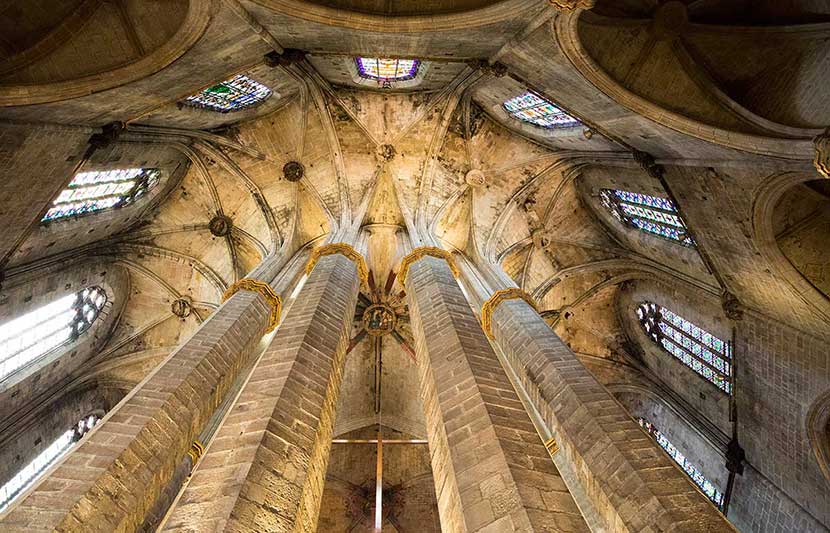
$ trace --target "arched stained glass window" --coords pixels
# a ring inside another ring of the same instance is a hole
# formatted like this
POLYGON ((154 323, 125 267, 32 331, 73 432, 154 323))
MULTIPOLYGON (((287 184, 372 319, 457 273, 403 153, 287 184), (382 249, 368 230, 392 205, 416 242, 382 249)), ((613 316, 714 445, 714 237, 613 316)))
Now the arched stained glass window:
POLYGON ((504 108, 512 117, 537 126, 549 129, 572 127, 581 123, 563 111, 550 102, 535 93, 529 91, 521 95, 511 98, 504 102, 504 108))
POLYGON ((656 343, 687 366, 725 392, 731 394, 731 348, 729 344, 666 308, 650 302, 643 302, 638 307, 636 312, 641 325, 648 336, 656 343))
POLYGON ((31 486, 40 476, 46 470, 62 457, 90 430, 101 420, 97 415, 91 415, 82 419, 74 426, 65 432, 48 447, 4 485, 0 489, 0 512, 4 511, 15 499, 19 495, 31 486))
POLYGON ((669 199, 625 191, 608 189, 603 189, 600 194, 603 205, 607 208, 616 219, 627 225, 658 236, 663 237, 690 247, 696 245, 688 233, 684 222, 677 213, 677 209, 669 199))
POLYGON ((186 98, 184 103, 191 106, 210 110, 222 113, 237 111, 257 105, 267 99, 273 93, 268 87, 244 75, 238 75, 230 79, 205 89, 199 93, 186 98))
POLYGON ((107 300, 104 290, 99 287, 90 287, 76 293, 70 294, 15 319, 0 325, 0 381, 18 369, 65 343, 75 339, 87 330, 97 318, 107 300))
POLYGON ((368 80, 375 81, 387 88, 391 87, 392 82, 406 81, 416 79, 421 63, 418 59, 402 59, 357 57, 355 60, 359 76, 364 79, 368 80))
POLYGON ((54 201, 52 206, 41 221, 45 222, 70 216, 94 212, 110 208, 122 207, 132 202, 141 196, 158 183, 160 174, 159 169, 129 168, 115 170, 84 172, 78 173, 69 184, 54 201))
POLYGON ((723 494, 707 479, 703 475, 693 464, 688 461, 684 454, 677 449, 653 424, 640 416, 638 422, 658 443, 668 454, 689 476, 700 488, 718 507, 722 509, 723 503, 723 494))

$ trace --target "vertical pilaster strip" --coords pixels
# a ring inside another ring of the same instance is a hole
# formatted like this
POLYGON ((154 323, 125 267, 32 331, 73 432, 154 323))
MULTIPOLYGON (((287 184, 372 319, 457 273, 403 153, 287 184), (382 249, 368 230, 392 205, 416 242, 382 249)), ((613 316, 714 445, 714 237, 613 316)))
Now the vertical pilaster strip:
POLYGON ((161 491, 173 477, 176 468, 242 368, 247 365, 270 321, 271 307, 263 295, 253 292, 243 291, 235 294, 210 317, 191 338, 173 352, 94 430, 87 439, 0 521, 0 530, 7 532, 63 531, 68 532, 108 531, 134 531, 139 527, 161 491))
POLYGON ((209 445, 191 480, 168 519, 164 531, 222 531, 245 532, 280 531, 315 532, 331 442, 335 412, 351 325, 360 284, 356 262, 340 254, 320 256, 301 291, 214 439, 209 445))
POLYGON ((422 394, 425 404, 428 435, 442 529, 456 533, 478 531, 532 531, 585 532, 589 530, 477 320, 459 287, 447 262, 431 253, 403 263, 405 282, 415 338, 422 394))
POLYGON ((701 533, 729 532, 736 530, 717 509, 634 421, 625 410, 591 374, 530 305, 522 299, 506 299, 491 309, 491 331, 501 350, 515 369, 525 389, 550 428, 555 432, 560 449, 574 465, 581 482, 608 524, 621 531, 655 531, 701 533))

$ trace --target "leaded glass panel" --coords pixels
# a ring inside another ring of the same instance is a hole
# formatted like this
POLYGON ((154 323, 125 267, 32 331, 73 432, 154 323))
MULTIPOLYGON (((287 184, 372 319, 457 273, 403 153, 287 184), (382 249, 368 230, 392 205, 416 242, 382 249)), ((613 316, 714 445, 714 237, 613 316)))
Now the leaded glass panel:
POLYGON ((684 221, 679 217, 676 207, 669 199, 621 190, 603 189, 600 193, 602 203, 616 219, 625 224, 641 230, 682 244, 686 246, 694 246, 694 242, 688 233, 684 221))
POLYGON ((639 424, 647 431, 668 454, 686 473, 705 494, 721 509, 723 505, 723 494, 686 458, 684 454, 677 449, 653 424, 640 416, 638 419, 639 424))
POLYGON ((375 81, 379 83, 386 83, 412 80, 416 78, 420 65, 420 61, 416 59, 400 59, 368 57, 357 57, 355 60, 359 76, 365 79, 375 81))
POLYGON ((71 428, 65 432, 48 447, 4 485, 0 489, 0 512, 4 511, 18 496, 32 485, 42 474, 46 470, 54 464, 62 457, 89 431, 100 421, 100 417, 93 414, 81 420, 71 428))
POLYGON ((643 302, 638 307, 636 312, 642 327, 650 338, 677 359, 725 392, 731 394, 731 356, 729 344, 666 308, 650 302, 643 302))
POLYGON ((237 111, 257 105, 267 99, 273 93, 268 87, 242 74, 202 90, 200 93, 188 97, 184 100, 185 104, 222 113, 237 111))
POLYGON ((68 295, 15 319, 0 325, 0 381, 15 371, 63 344, 76 338, 88 329, 97 318, 107 300, 104 290, 99 287, 91 287, 68 295))
POLYGON ((115 170, 84 172, 78 173, 69 184, 54 201, 53 205, 42 219, 42 222, 99 211, 104 209, 121 207, 132 202, 144 194, 159 182, 160 173, 158 169, 129 168, 115 170))
POLYGON ((540 96, 532 92, 527 92, 521 95, 508 99, 503 105, 507 112, 514 118, 548 129, 572 127, 580 122, 540 96))

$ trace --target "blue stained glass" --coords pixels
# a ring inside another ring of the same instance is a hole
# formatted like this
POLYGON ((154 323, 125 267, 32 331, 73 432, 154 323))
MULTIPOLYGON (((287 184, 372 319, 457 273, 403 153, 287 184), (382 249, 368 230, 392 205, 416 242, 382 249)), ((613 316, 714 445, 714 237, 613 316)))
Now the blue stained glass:
POLYGON ((687 474, 712 502, 722 509, 724 499, 723 495, 698 469, 695 465, 688 461, 685 455, 678 450, 653 424, 644 418, 640 417, 638 422, 649 434, 683 470, 687 474))
POLYGON ((600 193, 602 203, 617 220, 646 232, 689 246, 694 246, 694 242, 688 234, 684 222, 677 214, 675 206, 667 199, 628 191, 604 189, 600 193))
POLYGON ((729 380, 731 368, 727 360, 731 355, 722 349, 728 345, 716 337, 669 310, 649 302, 643 302, 638 307, 636 313, 645 332, 668 352, 687 366, 725 392, 731 393, 731 384, 729 380), (715 347, 720 345, 721 351, 715 347))
POLYGON ((144 194, 159 182, 160 171, 155 169, 129 168, 104 171, 85 172, 77 173, 66 189, 53 201, 53 205, 42 218, 42 222, 46 222, 61 218, 89 213, 115 207, 121 207, 132 202, 144 194))
POLYGON ((416 59, 371 58, 363 57, 357 57, 355 60, 359 76, 365 79, 381 82, 406 81, 416 78, 421 62, 416 59))
POLYGON ((547 129, 564 128, 571 127, 580 124, 580 122, 540 96, 532 92, 527 92, 521 95, 508 99, 503 105, 505 109, 512 117, 547 129))
POLYGON ((207 88, 197 94, 187 97, 183 102, 188 105, 224 113, 245 109, 260 103, 272 95, 272 90, 244 75, 238 75, 233 78, 207 88))

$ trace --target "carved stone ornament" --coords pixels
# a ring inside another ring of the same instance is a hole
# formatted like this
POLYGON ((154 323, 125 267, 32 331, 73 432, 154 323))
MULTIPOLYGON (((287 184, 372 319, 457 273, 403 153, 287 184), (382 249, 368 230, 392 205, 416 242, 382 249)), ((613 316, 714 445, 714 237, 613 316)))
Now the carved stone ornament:
POLYGON ((518 299, 522 299, 538 312, 536 303, 531 296, 521 289, 515 287, 497 291, 483 304, 481 314, 482 327, 484 331, 490 339, 494 338, 492 330, 492 315, 500 304, 507 300, 518 299))
POLYGON ((396 154, 396 150, 394 146, 390 144, 384 144, 379 146, 378 146, 376 154, 379 160, 385 162, 390 162, 395 158, 396 154))
POLYGON ((582 9, 589 10, 595 7, 596 0, 548 0, 550 5, 562 11, 569 12, 578 9, 582 9))
POLYGON ((191 315, 192 311, 192 300, 189 296, 184 296, 172 302, 171 307, 171 312, 176 316, 183 319, 191 315))
POLYGON ((410 266, 417 261, 428 256, 443 259, 446 261, 456 279, 460 273, 451 254, 445 250, 435 247, 420 247, 415 249, 402 259, 398 271, 398 278, 402 286, 404 286, 408 272, 410 266))
POLYGON ((397 317, 394 311, 389 306, 382 304, 374 304, 370 306, 364 311, 362 319, 367 333, 372 336, 382 336, 393 332, 397 321, 397 317))
POLYGON ((233 226, 232 220, 230 217, 223 215, 216 215, 209 221, 209 229, 212 235, 219 237, 223 237, 229 235, 233 226))
POLYGON ((743 307, 742 305, 735 295, 725 290, 721 297, 723 311, 727 318, 734 321, 741 321, 743 318, 743 307))
POLYGON ((826 179, 830 179, 830 127, 825 132, 814 139, 815 155, 814 164, 819 173, 826 179))
POLYGON ((287 181, 292 182, 298 182, 303 178, 304 174, 304 167, 301 162, 293 161, 288 161, 283 167, 283 171, 284 177, 287 181))
POLYGON ((269 323, 265 333, 273 331, 278 324, 281 316, 282 306, 282 301, 279 295, 277 295, 269 284, 264 282, 248 278, 244 278, 231 285, 225 292, 223 296, 223 302, 227 301, 230 297, 240 291, 245 291, 258 293, 263 296, 271 308, 269 319, 269 323))
POLYGON ((472 169, 465 174, 465 180, 468 185, 472 187, 480 187, 485 184, 486 180, 484 173, 479 169, 472 169))
POLYGON ((271 68, 275 68, 279 66, 286 67, 304 60, 305 58, 305 52, 297 49, 283 49, 285 50, 281 53, 274 51, 269 52, 264 55, 264 61, 267 66, 271 68))
POLYGON ((661 178, 664 173, 664 169, 661 165, 657 164, 653 156, 645 152, 637 150, 633 150, 633 155, 634 159, 641 167, 644 170, 653 178, 657 179, 661 178))
POLYGON ((508 74, 507 66, 499 62, 491 63, 485 59, 474 59, 467 61, 468 66, 476 70, 481 70, 484 75, 491 75, 495 77, 503 77, 508 74))
POLYGON ((325 256, 338 254, 344 256, 354 262, 357 268, 360 279, 363 284, 368 283, 368 268, 365 260, 361 254, 354 249, 351 245, 344 243, 333 243, 315 249, 312 253, 306 266, 305 273, 310 275, 320 258, 325 256))

